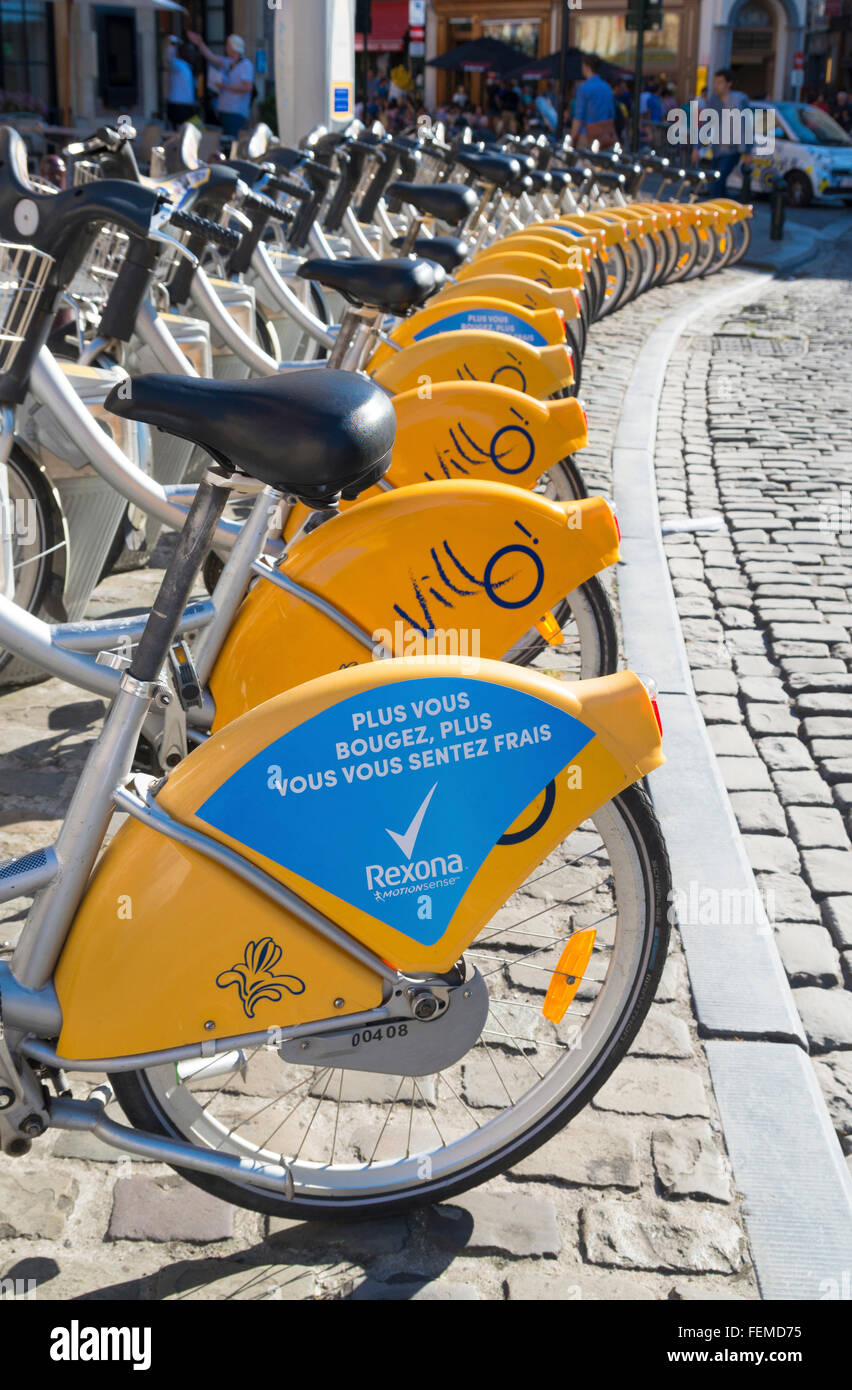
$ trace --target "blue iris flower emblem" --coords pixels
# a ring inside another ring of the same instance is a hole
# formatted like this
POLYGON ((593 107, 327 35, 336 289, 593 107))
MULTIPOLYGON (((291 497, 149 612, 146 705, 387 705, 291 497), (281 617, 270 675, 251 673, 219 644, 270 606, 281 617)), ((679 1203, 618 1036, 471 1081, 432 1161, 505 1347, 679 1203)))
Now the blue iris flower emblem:
POLYGON ((269 936, 256 942, 251 941, 246 945, 243 960, 217 976, 216 984, 222 989, 235 984, 247 1018, 254 1018, 257 1004, 262 1000, 277 1002, 284 998, 284 990, 295 995, 304 993, 306 987, 304 981, 295 975, 275 973, 275 969, 282 957, 282 948, 269 936))

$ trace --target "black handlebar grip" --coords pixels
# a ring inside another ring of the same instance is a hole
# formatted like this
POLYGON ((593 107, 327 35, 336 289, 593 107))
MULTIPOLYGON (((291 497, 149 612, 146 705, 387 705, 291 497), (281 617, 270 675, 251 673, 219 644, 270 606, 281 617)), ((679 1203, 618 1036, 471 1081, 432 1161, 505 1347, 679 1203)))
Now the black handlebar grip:
POLYGON ((267 215, 284 223, 290 222, 290 214, 282 207, 272 199, 267 197, 263 194, 252 191, 243 197, 241 206, 247 210, 264 211, 267 215))
POLYGON ((232 251, 238 247, 242 239, 241 233, 234 229, 228 228, 192 212, 178 209, 169 216, 169 225, 175 229, 184 230, 202 236, 207 243, 232 251))

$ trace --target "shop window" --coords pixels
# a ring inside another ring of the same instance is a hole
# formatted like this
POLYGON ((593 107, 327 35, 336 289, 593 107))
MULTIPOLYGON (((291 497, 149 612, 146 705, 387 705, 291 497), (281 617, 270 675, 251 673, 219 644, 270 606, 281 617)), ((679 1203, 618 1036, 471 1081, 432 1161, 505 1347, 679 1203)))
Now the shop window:
MULTIPOLYGON (((572 13, 571 27, 572 43, 586 52, 592 52, 617 66, 632 70, 635 62, 635 35, 626 31, 625 15, 591 16, 572 13)), ((678 66, 681 16, 676 13, 664 13, 663 26, 660 30, 648 30, 645 35, 645 73, 653 73, 672 70, 678 66)))
POLYGON ((43 0, 0 0, 0 85, 3 111, 24 110, 43 115, 55 105, 55 71, 52 21, 49 16, 52 6, 43 0))
POLYGON ((95 11, 98 46, 98 79, 100 100, 107 109, 131 108, 139 102, 138 63, 135 13, 131 10, 112 10, 99 8, 95 11))

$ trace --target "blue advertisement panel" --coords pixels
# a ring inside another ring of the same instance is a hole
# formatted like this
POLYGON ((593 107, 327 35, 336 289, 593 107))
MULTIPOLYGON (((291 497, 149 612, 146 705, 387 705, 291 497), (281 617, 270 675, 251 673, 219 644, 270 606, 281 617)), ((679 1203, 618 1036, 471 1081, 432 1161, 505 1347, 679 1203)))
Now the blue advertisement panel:
MULTIPOLYGON (((439 940, 474 876, 509 827, 594 736, 591 730, 567 713, 523 691, 472 679, 436 676, 406 681, 359 693, 304 722, 251 759, 199 808, 198 817, 237 841, 425 945, 439 940)), ((554 798, 550 794, 536 823, 512 830, 512 844, 535 832, 551 812, 554 798)))
POLYGON ((415 342, 443 333, 465 329, 498 332, 520 339, 534 347, 547 347, 547 339, 527 321, 505 310, 484 307, 480 309, 470 309, 453 313, 424 328, 413 336, 415 342))

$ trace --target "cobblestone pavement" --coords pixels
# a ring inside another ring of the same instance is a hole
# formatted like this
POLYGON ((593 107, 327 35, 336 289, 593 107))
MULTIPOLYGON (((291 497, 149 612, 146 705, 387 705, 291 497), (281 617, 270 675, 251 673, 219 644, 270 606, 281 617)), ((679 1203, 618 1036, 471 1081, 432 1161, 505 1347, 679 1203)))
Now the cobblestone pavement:
MULTIPOLYGON (((184 1183, 163 1166, 120 1160, 89 1136, 52 1135, 26 1158, 0 1168, 0 1277, 35 1278, 42 1297, 122 1298, 631 1299, 757 1298, 739 1203, 733 1188, 707 1066, 694 1024, 682 952, 675 938, 657 999, 632 1052, 587 1110, 556 1138, 510 1173, 460 1198, 405 1219, 319 1226, 265 1218, 225 1206, 184 1183)), ((3 794, 0 854, 13 855, 51 838, 103 713, 103 702, 53 680, 0 698, 0 788, 3 794)), ((624 386, 646 335, 665 313, 704 293, 700 285, 656 291, 593 330, 583 387, 594 441, 582 460, 592 486, 610 492, 609 458, 624 386)), ((150 573, 114 578, 100 588, 93 613, 148 600, 157 576, 150 573)), ((20 903, 0 918, 0 936, 11 944, 20 928, 20 903)), ((747 272, 734 271, 726 283, 747 279, 747 272)))
POLYGON ((809 1042, 814 1066, 845 1153, 852 1155, 852 649, 852 375, 849 357, 849 325, 852 320, 852 233, 791 281, 778 281, 755 304, 701 326, 700 334, 681 340, 670 367, 662 400, 656 464, 663 514, 722 515, 725 527, 713 533, 666 538, 670 567, 699 701, 774 931, 809 1042))

